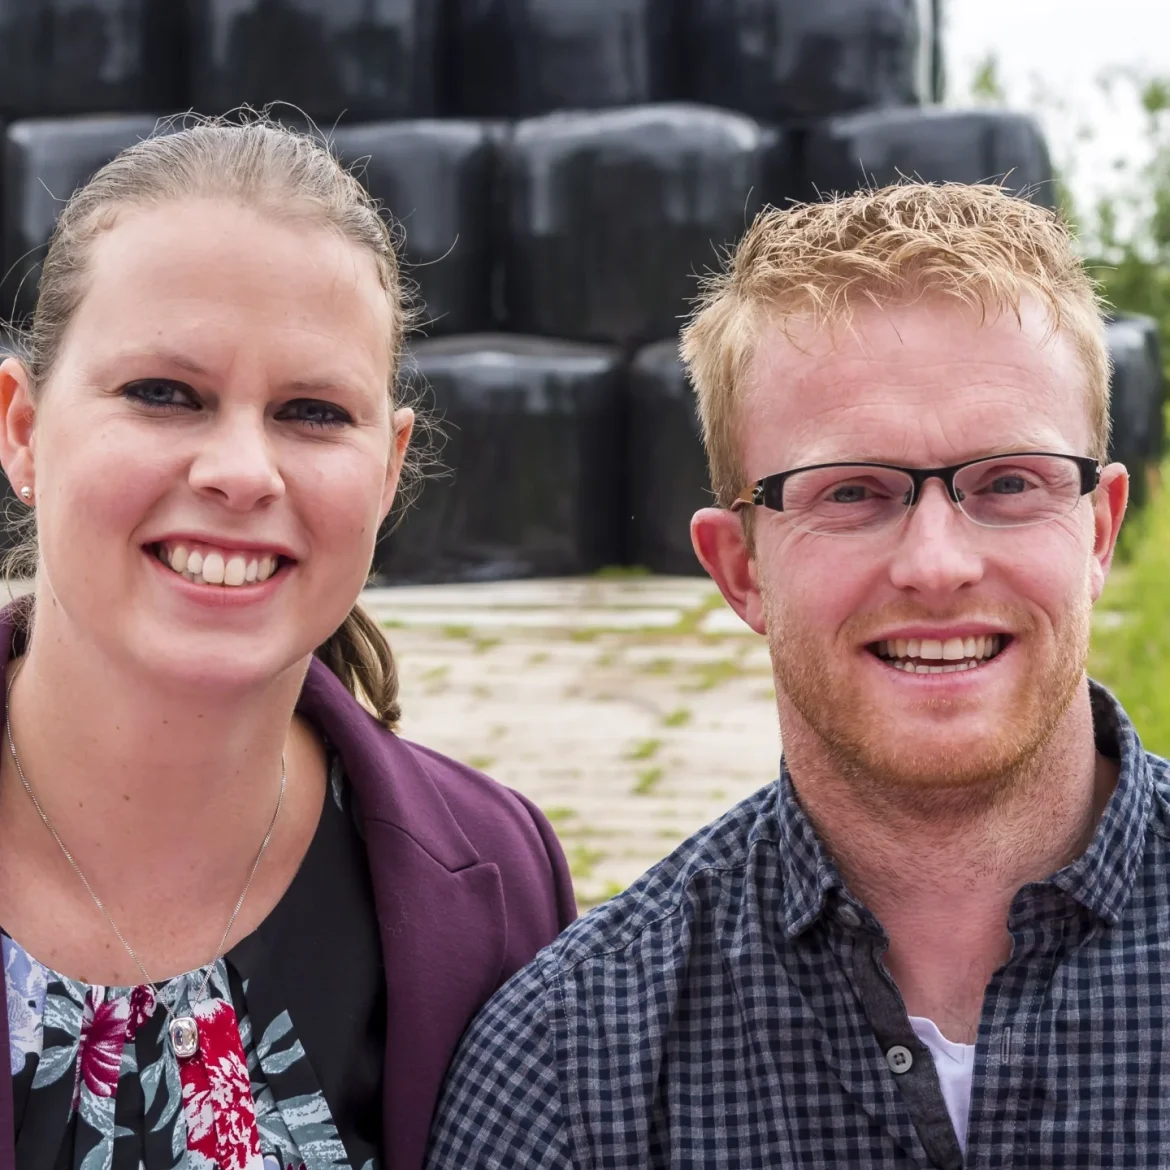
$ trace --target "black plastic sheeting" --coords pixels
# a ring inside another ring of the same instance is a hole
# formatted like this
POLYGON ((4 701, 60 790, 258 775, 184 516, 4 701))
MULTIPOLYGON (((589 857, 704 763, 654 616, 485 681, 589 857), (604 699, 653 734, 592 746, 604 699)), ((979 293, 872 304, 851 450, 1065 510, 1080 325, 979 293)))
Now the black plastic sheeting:
POLYGON ((398 222, 404 233, 406 275, 416 283, 427 334, 473 333, 491 328, 493 318, 492 303, 495 149, 492 130, 480 122, 426 120, 371 124, 339 129, 332 136, 339 155, 398 222))
POLYGON ((674 35, 674 14, 678 0, 454 0, 451 6, 448 99, 450 112, 463 116, 521 118, 563 109, 596 109, 668 100, 676 97, 677 56, 674 35))
POLYGON ((643 348, 632 363, 629 378, 630 412, 629 434, 631 539, 629 552, 633 563, 660 574, 701 574, 703 570, 692 548, 689 523, 696 510, 714 504, 694 394, 679 356, 677 339, 643 348))
POLYGON ((1125 464, 1131 473, 1131 497, 1137 507, 1144 503, 1166 446, 1164 422, 1168 388, 1164 377, 1157 323, 1148 317, 1122 316, 1110 322, 1107 328, 1108 342, 1113 365, 1111 416, 1113 429, 1110 457, 1125 464))
POLYGON ((931 109, 871 112, 828 120, 807 136, 804 169, 807 186, 803 197, 812 199, 830 191, 843 192, 895 183, 902 177, 930 182, 999 183, 1015 194, 1024 194, 1046 207, 1055 207, 1057 194, 1053 168, 1043 133, 1034 119, 1026 115, 996 110, 959 111, 931 109))
POLYGON ((221 113, 240 104, 290 103, 317 120, 423 117, 436 113, 441 63, 440 4, 432 0, 190 0, 192 103, 201 113, 221 113))
POLYGON ((3 66, 0 70, 0 113, 11 118, 104 112, 109 110, 136 111, 173 108, 183 102, 184 62, 180 4, 175 0, 0 0, 0 44, 3 48, 3 66))
POLYGON ((689 85, 686 96, 702 102, 739 110, 765 121, 806 120, 859 109, 913 104, 921 100, 920 29, 918 0, 689 0, 679 8, 685 15, 684 35, 689 85))
POLYGON ((9 126, 5 142, 4 249, 6 275, 0 293, 5 307, 12 307, 19 318, 31 313, 35 303, 36 285, 47 244, 60 209, 69 196, 120 151, 152 133, 157 121, 151 116, 125 115, 68 119, 29 119, 9 126))
POLYGON ((628 345, 674 336, 698 289, 695 275, 717 267, 720 249, 741 238, 759 205, 768 138, 757 123, 743 116, 696 106, 664 105, 598 113, 565 113, 519 122, 504 152, 507 208, 504 272, 507 327, 517 332, 628 345))
POLYGON ((617 562, 621 554, 620 485, 624 370, 618 353, 611 348, 505 335, 480 335, 418 342, 407 364, 413 376, 425 380, 448 440, 441 456, 451 475, 426 484, 418 501, 400 525, 380 543, 374 567, 381 580, 397 582, 467 581, 585 573, 617 562))

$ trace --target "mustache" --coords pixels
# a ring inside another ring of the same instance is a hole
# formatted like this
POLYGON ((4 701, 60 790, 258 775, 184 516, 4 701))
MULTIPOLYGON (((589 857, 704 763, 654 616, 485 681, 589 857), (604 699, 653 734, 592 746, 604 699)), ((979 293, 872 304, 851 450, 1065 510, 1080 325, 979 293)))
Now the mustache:
POLYGON ((873 612, 852 615, 842 626, 841 635, 853 644, 867 644, 875 640, 881 632, 897 626, 936 623, 950 625, 973 624, 1000 627, 1016 636, 1027 635, 1035 631, 1037 624, 1036 618, 1027 608, 1019 605, 987 603, 942 607, 930 607, 911 602, 893 604, 873 612))

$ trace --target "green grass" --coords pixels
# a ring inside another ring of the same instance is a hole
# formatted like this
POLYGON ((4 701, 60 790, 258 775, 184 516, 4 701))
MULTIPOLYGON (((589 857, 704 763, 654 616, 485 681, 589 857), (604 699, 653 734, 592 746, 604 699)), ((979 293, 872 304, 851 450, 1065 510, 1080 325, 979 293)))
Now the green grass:
POLYGON ((573 878, 578 881, 587 881, 593 877, 598 864, 605 859, 606 855, 603 851, 594 849, 583 843, 578 842, 567 849, 566 855, 573 878))
POLYGON ((651 759, 659 750, 662 746, 662 739, 650 738, 638 742, 628 752, 626 758, 632 761, 645 761, 651 759))
POLYGON ((679 728, 685 726, 690 723, 693 717, 692 712, 687 708, 683 707, 674 709, 663 717, 662 722, 663 726, 669 728, 679 728))
POLYGON ((1136 518, 1124 544, 1125 561, 1116 567, 1097 611, 1122 614, 1119 624, 1096 623, 1089 672, 1117 695, 1135 724, 1146 749, 1170 757, 1170 460, 1163 467, 1163 487, 1136 518))
POLYGON ((664 768, 655 766, 643 770, 639 772, 634 786, 631 793, 639 796, 651 796, 665 775, 664 768))

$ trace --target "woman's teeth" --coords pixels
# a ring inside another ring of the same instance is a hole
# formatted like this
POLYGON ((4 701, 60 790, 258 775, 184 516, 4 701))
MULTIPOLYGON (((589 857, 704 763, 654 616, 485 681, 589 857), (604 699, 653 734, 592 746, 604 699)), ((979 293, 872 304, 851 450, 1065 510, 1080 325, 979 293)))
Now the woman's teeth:
POLYGON ((877 642, 875 646, 876 654, 895 668, 909 673, 926 674, 952 673, 975 669, 999 654, 1006 646, 1006 637, 1001 635, 979 637, 953 638, 945 641, 925 639, 900 639, 877 642))
POLYGON ((266 581, 275 571, 279 561, 275 555, 251 556, 214 551, 204 553, 179 545, 156 545, 158 558, 175 572, 196 583, 233 587, 266 581))

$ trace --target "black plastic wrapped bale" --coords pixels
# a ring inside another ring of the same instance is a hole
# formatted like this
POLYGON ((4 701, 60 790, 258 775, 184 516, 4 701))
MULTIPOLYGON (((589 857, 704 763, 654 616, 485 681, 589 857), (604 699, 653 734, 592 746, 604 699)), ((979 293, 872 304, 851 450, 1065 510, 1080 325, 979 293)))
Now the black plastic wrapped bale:
POLYGON ((180 4, 175 0, 0 0, 0 43, 3 47, 3 67, 0 71, 0 113, 13 118, 175 108, 185 103, 185 64, 180 4))
POLYGON ((624 375, 619 354, 610 348, 504 335, 480 335, 419 342, 407 364, 426 383, 447 438, 442 457, 451 474, 426 484, 416 506, 379 547, 375 568, 383 581, 464 581, 585 573, 615 562, 622 551, 620 477, 624 375))
POLYGON ((628 345, 674 336, 697 291, 696 275, 718 265, 720 248, 732 244, 744 233, 759 203, 766 139, 758 123, 739 115, 697 106, 661 105, 598 113, 551 115, 518 123, 504 155, 508 204, 504 275, 508 327, 519 332, 628 345))
POLYGON ((696 100, 745 112, 765 121, 807 120, 853 110, 914 104, 925 96, 919 0, 686 0, 681 5, 689 86, 686 95, 696 100))
POLYGON ((522 118, 562 109, 599 109, 669 100, 676 96, 677 60, 674 15, 678 0, 453 0, 450 8, 448 99, 450 111, 460 116, 522 118))
POLYGON ((13 307, 17 316, 26 316, 33 308, 44 250, 64 201, 121 150, 151 134, 157 122, 152 116, 127 115, 65 119, 32 119, 14 123, 7 130, 5 146, 4 246, 6 277, 2 288, 4 304, 13 307))
POLYGON ((704 572, 692 548, 689 523, 696 510, 713 504, 695 397, 679 356, 677 339, 646 346, 635 358, 629 376, 630 411, 629 448, 630 465, 631 561, 655 572, 673 574, 700 574, 704 572))
POLYGON ((805 146, 806 199, 830 192, 844 192, 893 184, 903 177, 929 182, 998 183, 1014 193, 1023 194, 1044 206, 1055 207, 1057 185, 1043 132, 1031 116, 998 110, 951 110, 937 109, 880 111, 830 119, 809 134, 805 146))
POLYGON ((1167 390, 1156 322, 1148 317, 1122 316, 1111 321, 1106 329, 1113 368, 1111 391, 1111 418, 1113 430, 1110 457, 1128 466, 1131 476, 1131 494, 1136 506, 1144 503, 1154 482, 1165 447, 1164 421, 1167 390))
POLYGON ((244 103, 260 105, 287 101, 318 120, 333 120, 343 115, 350 120, 424 117, 437 113, 437 90, 441 66, 440 3, 432 0, 190 0, 192 98, 194 107, 205 113, 220 113, 244 103))
POLYGON ((495 152, 492 132, 483 123, 429 120, 366 124, 337 130, 332 136, 341 159, 353 167, 366 186, 400 224, 405 234, 405 257, 410 278, 417 283, 428 334, 473 333, 492 327, 492 300, 495 152))

